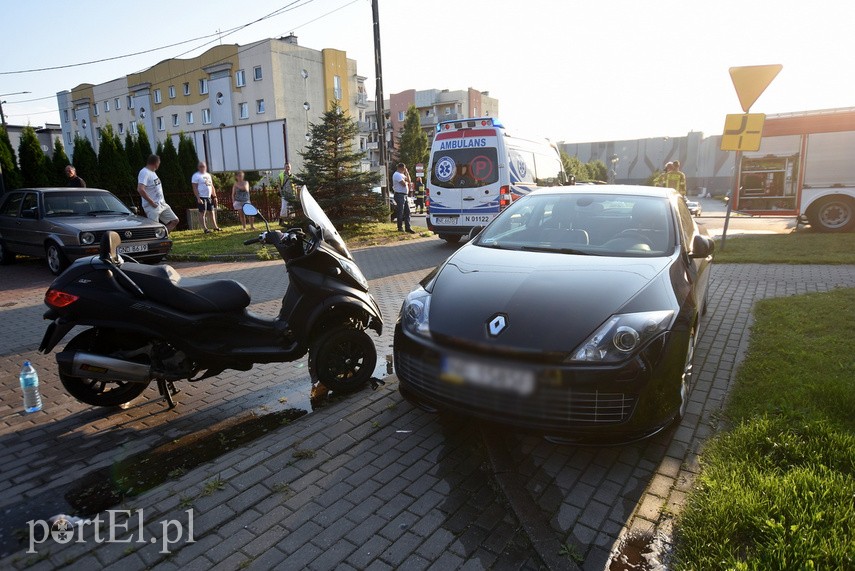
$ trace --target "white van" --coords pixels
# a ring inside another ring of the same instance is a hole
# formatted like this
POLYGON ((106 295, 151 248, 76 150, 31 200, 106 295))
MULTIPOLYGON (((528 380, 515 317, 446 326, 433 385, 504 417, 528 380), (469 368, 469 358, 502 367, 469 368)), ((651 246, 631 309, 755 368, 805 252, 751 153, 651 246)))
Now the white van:
POLYGON ((557 148, 547 140, 538 141, 509 137, 500 121, 490 117, 439 122, 431 149, 426 188, 427 220, 428 228, 448 242, 457 242, 473 228, 487 225, 497 214, 514 200, 539 187, 564 184, 565 177, 557 148))

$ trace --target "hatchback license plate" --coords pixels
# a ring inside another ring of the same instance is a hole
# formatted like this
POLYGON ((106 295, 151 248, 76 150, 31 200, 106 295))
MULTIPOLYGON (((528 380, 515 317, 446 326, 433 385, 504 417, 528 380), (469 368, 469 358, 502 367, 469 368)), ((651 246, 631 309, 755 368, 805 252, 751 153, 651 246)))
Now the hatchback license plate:
POLYGON ((441 377, 444 381, 459 384, 468 384, 505 392, 510 392, 525 396, 531 394, 535 387, 535 376, 534 371, 493 365, 485 362, 467 360, 454 357, 447 357, 442 360, 441 377))
POLYGON ((133 244, 129 245, 121 245, 117 247, 117 253, 122 254, 128 253, 127 254, 144 252, 148 252, 148 244, 133 244))

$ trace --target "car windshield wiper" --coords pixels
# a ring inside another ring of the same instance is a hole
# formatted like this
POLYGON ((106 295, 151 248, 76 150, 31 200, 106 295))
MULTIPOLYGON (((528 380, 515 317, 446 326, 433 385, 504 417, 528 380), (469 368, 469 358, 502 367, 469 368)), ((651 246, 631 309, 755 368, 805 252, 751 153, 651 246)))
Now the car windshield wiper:
POLYGON ((130 214, 127 212, 111 210, 94 210, 87 213, 90 216, 94 216, 100 214, 116 214, 125 215, 130 214))
POLYGON ((553 252, 565 254, 588 255, 598 255, 598 254, 586 251, 579 250, 570 248, 559 248, 540 246, 522 246, 521 249, 528 251, 553 252))

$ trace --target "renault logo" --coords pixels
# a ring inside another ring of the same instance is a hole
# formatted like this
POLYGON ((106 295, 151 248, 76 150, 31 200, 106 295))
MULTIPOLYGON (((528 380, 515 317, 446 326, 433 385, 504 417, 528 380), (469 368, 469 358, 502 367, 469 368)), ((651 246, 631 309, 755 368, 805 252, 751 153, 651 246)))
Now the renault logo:
POLYGON ((504 331, 508 324, 507 316, 501 313, 495 315, 488 323, 488 332, 491 337, 496 337, 504 331))
POLYGON ((128 230, 124 232, 124 237, 130 239, 133 235, 132 231, 128 230))

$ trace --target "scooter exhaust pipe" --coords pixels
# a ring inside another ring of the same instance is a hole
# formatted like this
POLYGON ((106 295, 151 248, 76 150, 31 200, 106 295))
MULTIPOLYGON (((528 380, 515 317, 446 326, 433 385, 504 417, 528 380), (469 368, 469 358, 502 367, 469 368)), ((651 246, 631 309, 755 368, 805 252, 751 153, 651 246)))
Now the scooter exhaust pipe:
POLYGON ((73 377, 79 377, 95 379, 141 383, 149 383, 152 379, 150 365, 137 363, 96 354, 74 351, 63 351, 56 355, 58 365, 61 373, 73 377))

